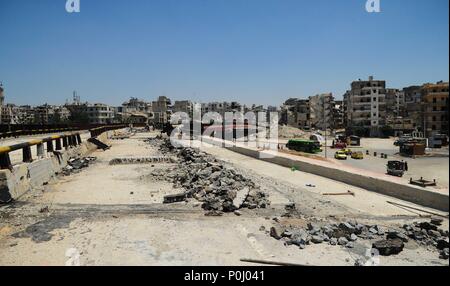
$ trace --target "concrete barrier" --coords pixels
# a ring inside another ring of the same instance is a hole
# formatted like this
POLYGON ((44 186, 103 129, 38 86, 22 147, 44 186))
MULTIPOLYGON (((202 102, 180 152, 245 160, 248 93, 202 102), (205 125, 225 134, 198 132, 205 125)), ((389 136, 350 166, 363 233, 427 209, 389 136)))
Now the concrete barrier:
MULTIPOLYGON (((47 157, 43 158, 37 159, 30 163, 23 163, 13 166, 12 170, 7 169, 3 170, 0 170, 0 203, 5 203, 12 200, 16 200, 33 188, 37 188, 48 182, 54 177, 56 173, 61 171, 67 164, 68 160, 72 157, 85 156, 97 149, 97 146, 87 141, 79 145, 65 150, 57 151, 53 153, 47 153, 47 157)), ((109 138, 113 131, 109 131, 103 133, 98 136, 99 141, 108 142, 109 138)))
MULTIPOLYGON (((243 146, 238 143, 234 146, 225 148, 240 154, 290 168, 294 167, 298 170, 345 183, 354 186, 414 203, 420 205, 447 212, 449 211, 449 194, 440 192, 411 185, 405 182, 395 181, 385 177, 385 175, 377 174, 373 176, 352 172, 347 170, 312 162, 312 160, 302 160, 302 158, 295 158, 279 153, 268 151, 261 151, 243 146)), ((220 140, 213 138, 203 136, 202 141, 206 143, 218 146, 224 146, 220 140)))

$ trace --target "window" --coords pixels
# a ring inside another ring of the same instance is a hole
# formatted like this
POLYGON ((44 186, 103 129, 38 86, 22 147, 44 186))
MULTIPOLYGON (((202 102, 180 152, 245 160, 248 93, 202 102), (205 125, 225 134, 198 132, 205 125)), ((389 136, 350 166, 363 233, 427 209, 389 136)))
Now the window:
POLYGON ((376 102, 377 100, 377 98, 375 97, 373 97, 373 101, 376 102))
POLYGON ((433 98, 433 103, 436 103, 437 102, 437 98, 433 98))

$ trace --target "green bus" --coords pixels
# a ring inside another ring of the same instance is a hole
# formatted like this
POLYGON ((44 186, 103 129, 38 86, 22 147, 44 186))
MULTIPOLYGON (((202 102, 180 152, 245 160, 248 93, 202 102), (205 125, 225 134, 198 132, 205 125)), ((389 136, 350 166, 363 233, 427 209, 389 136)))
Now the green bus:
POLYGON ((321 152, 320 143, 315 141, 307 140, 297 139, 295 140, 289 140, 286 146, 289 150, 293 150, 308 153, 315 154, 321 152))

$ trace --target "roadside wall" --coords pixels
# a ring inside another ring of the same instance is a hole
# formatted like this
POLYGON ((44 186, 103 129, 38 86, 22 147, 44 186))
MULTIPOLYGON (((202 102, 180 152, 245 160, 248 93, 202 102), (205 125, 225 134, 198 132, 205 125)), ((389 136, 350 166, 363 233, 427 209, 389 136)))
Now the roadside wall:
MULTIPOLYGON (((290 168, 295 167, 300 171, 324 177, 385 195, 393 197, 434 209, 449 212, 449 195, 404 183, 395 182, 383 179, 383 176, 377 177, 373 177, 344 170, 303 161, 299 159, 295 159, 279 154, 273 154, 266 151, 260 151, 246 147, 238 146, 225 148, 235 152, 264 161, 290 168)), ((208 137, 202 137, 203 142, 220 146, 224 145, 216 139, 208 137)))
MULTIPOLYGON (((50 181, 54 177, 56 173, 61 171, 67 164, 68 160, 72 157, 85 156, 97 149, 95 145, 87 141, 81 143, 81 145, 65 150, 61 150, 60 155, 58 156, 52 153, 47 153, 47 158, 36 159, 31 163, 23 163, 13 166, 13 170, 0 170, 0 202, 7 202, 11 200, 15 200, 19 198, 28 191, 33 188, 37 188, 50 181)), ((112 131, 106 132, 98 136, 98 139, 103 142, 108 142, 108 139, 112 131)))

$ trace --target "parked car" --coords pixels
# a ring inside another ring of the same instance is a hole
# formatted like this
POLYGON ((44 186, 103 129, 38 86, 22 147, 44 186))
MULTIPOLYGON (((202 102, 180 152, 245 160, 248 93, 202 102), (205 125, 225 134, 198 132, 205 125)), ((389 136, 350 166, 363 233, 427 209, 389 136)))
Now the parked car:
POLYGON ((351 157, 352 159, 356 159, 359 160, 364 159, 364 155, 363 152, 357 151, 359 152, 352 152, 351 157))
POLYGON ((343 149, 347 147, 347 144, 343 142, 334 142, 333 148, 339 149, 343 149))
POLYGON ((337 151, 335 154, 335 159, 342 160, 347 160, 347 156, 345 152, 341 151, 337 151))
POLYGON ((340 150, 342 151, 347 155, 352 155, 352 150, 351 150, 347 148, 340 150))

